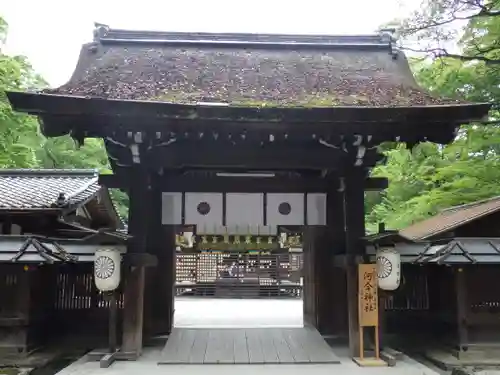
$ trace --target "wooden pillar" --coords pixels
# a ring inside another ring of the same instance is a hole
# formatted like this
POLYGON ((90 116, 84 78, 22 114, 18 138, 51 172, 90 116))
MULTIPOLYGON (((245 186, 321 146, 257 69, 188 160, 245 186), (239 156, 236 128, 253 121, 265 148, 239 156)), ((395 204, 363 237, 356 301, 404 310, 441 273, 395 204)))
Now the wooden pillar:
POLYGON ((388 344, 387 340, 386 339, 386 316, 385 305, 388 298, 387 292, 384 291, 379 289, 379 324, 378 328, 379 344, 382 349, 388 344))
POLYGON ((148 217, 148 228, 147 251, 157 257, 158 265, 154 268, 148 268, 146 272, 145 311, 145 334, 148 336, 169 334, 173 323, 174 297, 175 269, 175 236, 176 230, 175 226, 169 225, 162 225, 162 201, 161 176, 155 176, 152 180, 151 190, 150 194, 151 198, 151 206, 148 217))
POLYGON ((38 271, 26 272, 20 267, 18 267, 16 274, 17 281, 15 298, 13 306, 4 306, 4 310, 10 310, 10 313, 22 322, 20 325, 6 328, 2 326, 2 335, 3 340, 2 344, 4 347, 17 349, 25 353, 30 349, 30 329, 33 324, 32 317, 30 313, 32 309, 32 275, 38 271))
POLYGON ((314 276, 314 233, 312 227, 305 226, 303 230, 303 291, 302 289, 303 297, 303 316, 304 324, 315 327, 317 326, 316 317, 316 305, 315 307, 316 298, 315 294, 316 292, 314 276))
POLYGON ((345 311, 346 301, 346 291, 344 279, 345 275, 342 269, 334 267, 334 255, 344 253, 345 248, 344 198, 342 193, 335 190, 327 192, 327 203, 326 214, 327 226, 315 228, 316 232, 314 244, 315 248, 314 268, 315 272, 317 309, 317 327, 321 334, 340 336, 347 333, 347 324, 345 311))
POLYGON ((170 226, 164 226, 165 242, 161 256, 161 267, 158 271, 158 285, 161 285, 164 300, 158 302, 161 304, 162 308, 158 310, 161 318, 164 323, 163 334, 170 334, 173 327, 174 320, 175 300, 176 263, 176 248, 175 243, 176 227, 171 225, 170 226))
POLYGON ((466 268, 462 267, 454 269, 455 277, 456 303, 457 309, 456 308, 457 316, 457 326, 458 332, 457 332, 459 351, 467 350, 468 343, 467 316, 467 297, 466 268))
POLYGON ((352 356, 358 356, 360 347, 358 319, 358 274, 357 265, 355 261, 356 256, 365 255, 365 244, 363 240, 365 233, 364 189, 363 184, 365 177, 365 173, 362 169, 353 171, 349 175, 345 177, 345 188, 344 192, 345 196, 346 243, 346 253, 347 257, 346 268, 347 296, 348 321, 349 329, 349 343, 350 351, 352 356))
POLYGON ((143 313, 144 293, 145 267, 132 267, 127 273, 127 277, 124 290, 124 302, 123 335, 122 352, 129 354, 131 360, 138 357, 142 354, 143 326, 143 313))
POLYGON ((156 335, 166 335, 170 333, 173 325, 174 309, 175 287, 175 226, 163 226, 161 229, 161 235, 162 242, 156 254, 158 262, 152 282, 149 289, 150 292, 153 312, 152 317, 154 324, 154 330, 152 333, 156 335))
MULTIPOLYGON (((124 306, 122 351, 129 354, 131 358, 140 356, 142 352, 143 330, 143 311, 145 279, 145 269, 144 265, 135 265, 124 271, 124 306)), ((136 165, 132 169, 129 176, 129 218, 128 222, 129 230, 129 234, 133 236, 127 245, 127 255, 132 254, 144 254, 146 251, 147 230, 148 222, 147 218, 149 213, 149 175, 140 165, 136 165)))

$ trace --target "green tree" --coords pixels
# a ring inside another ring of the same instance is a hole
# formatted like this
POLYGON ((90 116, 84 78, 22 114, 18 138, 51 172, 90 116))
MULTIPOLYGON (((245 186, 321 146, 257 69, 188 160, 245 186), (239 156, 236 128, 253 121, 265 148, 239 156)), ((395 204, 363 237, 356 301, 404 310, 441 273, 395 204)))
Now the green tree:
POLYGON ((0 167, 3 168, 31 168, 37 166, 37 159, 35 151, 41 140, 38 130, 37 124, 33 117, 18 113, 13 111, 7 99, 6 91, 13 90, 24 90, 36 87, 40 87, 45 83, 35 73, 25 58, 18 56, 9 56, 4 53, 1 47, 6 41, 7 33, 7 23, 0 17, 0 167))
POLYGON ((421 9, 402 22, 403 45, 408 49, 425 53, 424 59, 412 59, 412 67, 419 84, 436 95, 449 96, 460 96, 474 102, 490 102, 493 106, 489 118, 480 123, 462 125, 455 142, 444 147, 428 144, 417 145, 412 152, 401 146, 388 152, 388 163, 378 167, 372 173, 378 176, 387 176, 390 180, 390 186, 370 209, 367 214, 368 227, 373 230, 377 222, 385 222, 387 226, 394 229, 403 227, 432 215, 444 208, 471 202, 500 194, 500 117, 498 112, 500 99, 500 18, 499 1, 439 0, 427 0, 421 9), (452 40, 458 40, 458 48, 452 52, 442 46, 452 40), (419 48, 414 48, 417 41, 419 48))
POLYGON ((425 52, 436 58, 443 57, 449 57, 463 62, 480 61, 489 65, 500 65, 500 42, 498 38, 500 11, 500 0, 424 0, 420 8, 409 17, 400 23, 401 34, 406 40, 406 48, 421 52, 425 52), (457 39, 461 45, 459 50, 454 49, 457 39))
MULTIPOLYGON (((94 139, 86 140, 85 145, 79 148, 69 136, 65 137, 47 139, 40 134, 38 122, 35 117, 12 111, 6 95, 6 91, 20 91, 41 89, 47 86, 46 82, 35 72, 27 60, 21 56, 10 56, 2 52, 2 47, 5 43, 8 29, 6 21, 0 17, 0 168, 50 168, 85 169, 92 168, 105 172, 111 170, 102 140, 94 139)), ((123 217, 127 217, 128 200, 126 194, 115 190, 111 192, 118 210, 123 217)))

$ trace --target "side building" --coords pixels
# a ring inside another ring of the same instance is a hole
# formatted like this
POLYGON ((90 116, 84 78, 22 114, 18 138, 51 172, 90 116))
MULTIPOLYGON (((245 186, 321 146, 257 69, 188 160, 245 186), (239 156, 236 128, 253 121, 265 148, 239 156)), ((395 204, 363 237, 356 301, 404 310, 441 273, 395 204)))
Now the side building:
POLYGON ((0 354, 3 359, 25 357, 34 350, 45 347, 67 338, 77 342, 85 334, 93 332, 105 334, 108 315, 106 302, 95 288, 93 278, 93 263, 95 250, 102 246, 119 246, 125 249, 126 234, 121 233, 124 225, 113 204, 108 190, 98 184, 98 170, 20 170, 2 169, 0 175, 0 354))
POLYGON ((392 247, 399 253, 401 261, 401 283, 397 291, 381 293, 381 304, 383 312, 383 337, 386 344, 407 346, 411 344, 413 350, 420 347, 421 351, 447 368, 457 363, 463 365, 500 363, 500 290, 495 286, 500 270, 500 229, 497 224, 500 217, 500 196, 485 200, 446 209, 431 218, 414 224, 397 232, 383 232, 369 237, 368 252, 373 258, 377 248, 392 247))

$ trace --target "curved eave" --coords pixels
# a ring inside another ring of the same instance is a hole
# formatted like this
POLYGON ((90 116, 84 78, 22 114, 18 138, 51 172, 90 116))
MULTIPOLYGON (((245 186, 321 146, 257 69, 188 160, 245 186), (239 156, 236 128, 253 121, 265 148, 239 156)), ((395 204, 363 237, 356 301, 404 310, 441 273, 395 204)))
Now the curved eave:
POLYGON ((386 123, 437 123, 460 124, 480 120, 486 116, 491 105, 487 103, 469 104, 451 104, 405 107, 401 106, 381 107, 346 106, 324 107, 253 107, 233 106, 225 104, 208 103, 192 104, 180 104, 152 101, 106 99, 36 93, 8 92, 7 96, 13 108, 17 111, 24 112, 35 115, 82 116, 126 117, 137 118, 153 117, 166 119, 189 120, 216 120, 248 123, 257 122, 304 123, 340 123, 367 122, 371 123, 382 121, 386 123))

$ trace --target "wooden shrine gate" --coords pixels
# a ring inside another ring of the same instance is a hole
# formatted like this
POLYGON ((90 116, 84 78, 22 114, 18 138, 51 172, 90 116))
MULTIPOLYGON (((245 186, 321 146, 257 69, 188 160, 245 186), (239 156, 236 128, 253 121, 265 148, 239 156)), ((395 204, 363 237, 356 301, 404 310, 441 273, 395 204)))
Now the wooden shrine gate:
POLYGON ((489 106, 433 97, 416 84, 404 54, 396 48, 389 30, 369 36, 329 36, 178 33, 118 30, 97 24, 93 42, 83 45, 78 65, 70 81, 59 88, 39 93, 8 92, 8 97, 14 109, 39 116, 42 133, 49 138, 69 134, 81 145, 87 137, 104 139, 113 174, 100 176, 101 185, 126 191, 130 199, 128 228, 130 236, 124 280, 123 338, 119 356, 130 359, 137 358, 142 352, 143 336, 171 332, 174 302, 175 264, 175 236, 179 225, 215 224, 224 226, 241 223, 280 227, 295 226, 303 230, 304 272, 304 315, 306 323, 323 333, 348 336, 352 354, 357 353, 359 344, 356 264, 365 258, 365 190, 382 190, 388 185, 384 178, 369 178, 370 169, 384 159, 376 147, 385 142, 405 142, 410 146, 425 141, 448 143, 454 139, 457 127, 487 114, 489 106), (248 217, 238 204, 258 209, 259 214, 248 217))

